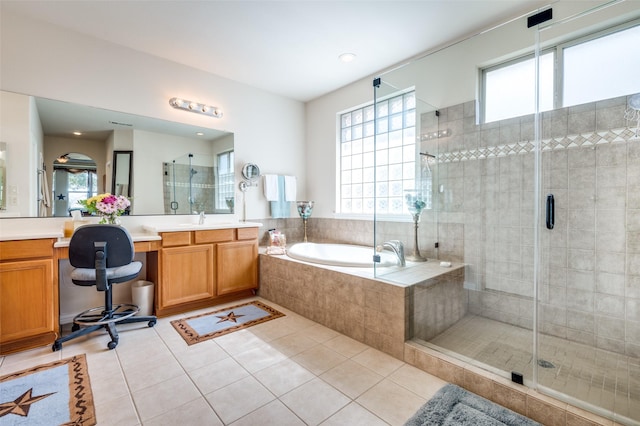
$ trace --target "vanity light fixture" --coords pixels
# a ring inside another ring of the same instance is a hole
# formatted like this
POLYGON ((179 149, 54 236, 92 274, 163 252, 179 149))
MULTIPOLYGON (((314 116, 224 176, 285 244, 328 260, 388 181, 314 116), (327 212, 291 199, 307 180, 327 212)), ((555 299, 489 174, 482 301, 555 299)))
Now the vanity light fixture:
POLYGON ((177 109, 181 109, 187 111, 198 113, 213 117, 220 118, 224 115, 219 108, 179 98, 174 98, 169 99, 169 104, 173 107, 177 109))

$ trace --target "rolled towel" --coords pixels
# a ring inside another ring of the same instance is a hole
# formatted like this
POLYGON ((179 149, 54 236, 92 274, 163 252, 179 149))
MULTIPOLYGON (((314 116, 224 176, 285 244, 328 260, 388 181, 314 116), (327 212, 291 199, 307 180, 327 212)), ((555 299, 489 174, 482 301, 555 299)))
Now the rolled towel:
POLYGON ((264 175, 264 195, 268 201, 278 201, 280 197, 278 183, 278 175, 266 174, 268 175, 264 175))

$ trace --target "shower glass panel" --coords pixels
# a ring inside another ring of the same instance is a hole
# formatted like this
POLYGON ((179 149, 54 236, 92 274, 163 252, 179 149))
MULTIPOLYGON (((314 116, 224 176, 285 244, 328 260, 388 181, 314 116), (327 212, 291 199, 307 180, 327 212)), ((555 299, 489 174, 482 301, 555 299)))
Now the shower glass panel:
POLYGON ((363 184, 364 191, 370 195, 371 208, 374 215, 374 244, 381 261, 374 264, 376 277, 401 281, 405 270, 424 263, 428 259, 435 259, 438 255, 434 244, 437 240, 437 213, 434 190, 437 186, 437 147, 438 122, 435 108, 423 100, 415 87, 412 75, 393 74, 374 80, 375 133, 371 139, 370 149, 363 142, 363 159, 369 155, 371 162, 371 183, 363 184), (403 260, 406 264, 401 266, 403 260))
MULTIPOLYGON (((539 390, 611 418, 622 424, 640 424, 640 260, 640 140, 635 133, 636 121, 629 120, 633 96, 640 92, 640 58, 636 54, 640 40, 640 12, 631 8, 628 2, 601 2, 594 8, 594 3, 574 2, 572 12, 547 23, 542 23, 534 34, 538 53, 552 48, 558 64, 556 72, 556 103, 552 109, 538 114, 540 189, 538 196, 539 253, 537 323, 537 385, 539 390)), ((544 73, 539 73, 540 99, 545 86, 544 73)))

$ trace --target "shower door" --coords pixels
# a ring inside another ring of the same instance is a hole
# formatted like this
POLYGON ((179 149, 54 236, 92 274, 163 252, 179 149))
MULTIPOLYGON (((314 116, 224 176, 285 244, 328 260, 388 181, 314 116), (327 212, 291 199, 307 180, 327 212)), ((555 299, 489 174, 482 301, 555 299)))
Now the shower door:
POLYGON ((640 58, 636 54, 640 40, 640 12, 628 2, 603 2, 593 3, 573 2, 571 12, 563 11, 561 18, 539 24, 535 36, 540 68, 538 83, 540 112, 536 116, 540 187, 537 195, 539 259, 537 298, 537 385, 539 390, 615 419, 622 424, 639 424, 640 419, 640 220, 640 140, 635 135, 636 121, 627 120, 631 95, 640 92, 640 58), (553 106, 543 105, 548 79, 553 79, 555 90, 553 106), (546 55, 553 55, 556 66, 552 73, 546 73, 543 63, 546 55))

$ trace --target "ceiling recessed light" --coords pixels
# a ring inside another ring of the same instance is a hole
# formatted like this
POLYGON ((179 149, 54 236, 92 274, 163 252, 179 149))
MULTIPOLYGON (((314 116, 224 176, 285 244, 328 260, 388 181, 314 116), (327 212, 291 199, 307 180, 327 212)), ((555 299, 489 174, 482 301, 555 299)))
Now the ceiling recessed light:
POLYGON ((196 135, 199 136, 204 136, 204 133, 202 132, 196 132, 196 135))
POLYGON ((340 55, 339 56, 339 60, 344 63, 348 63, 353 61, 355 59, 356 55, 352 53, 344 53, 340 55))

